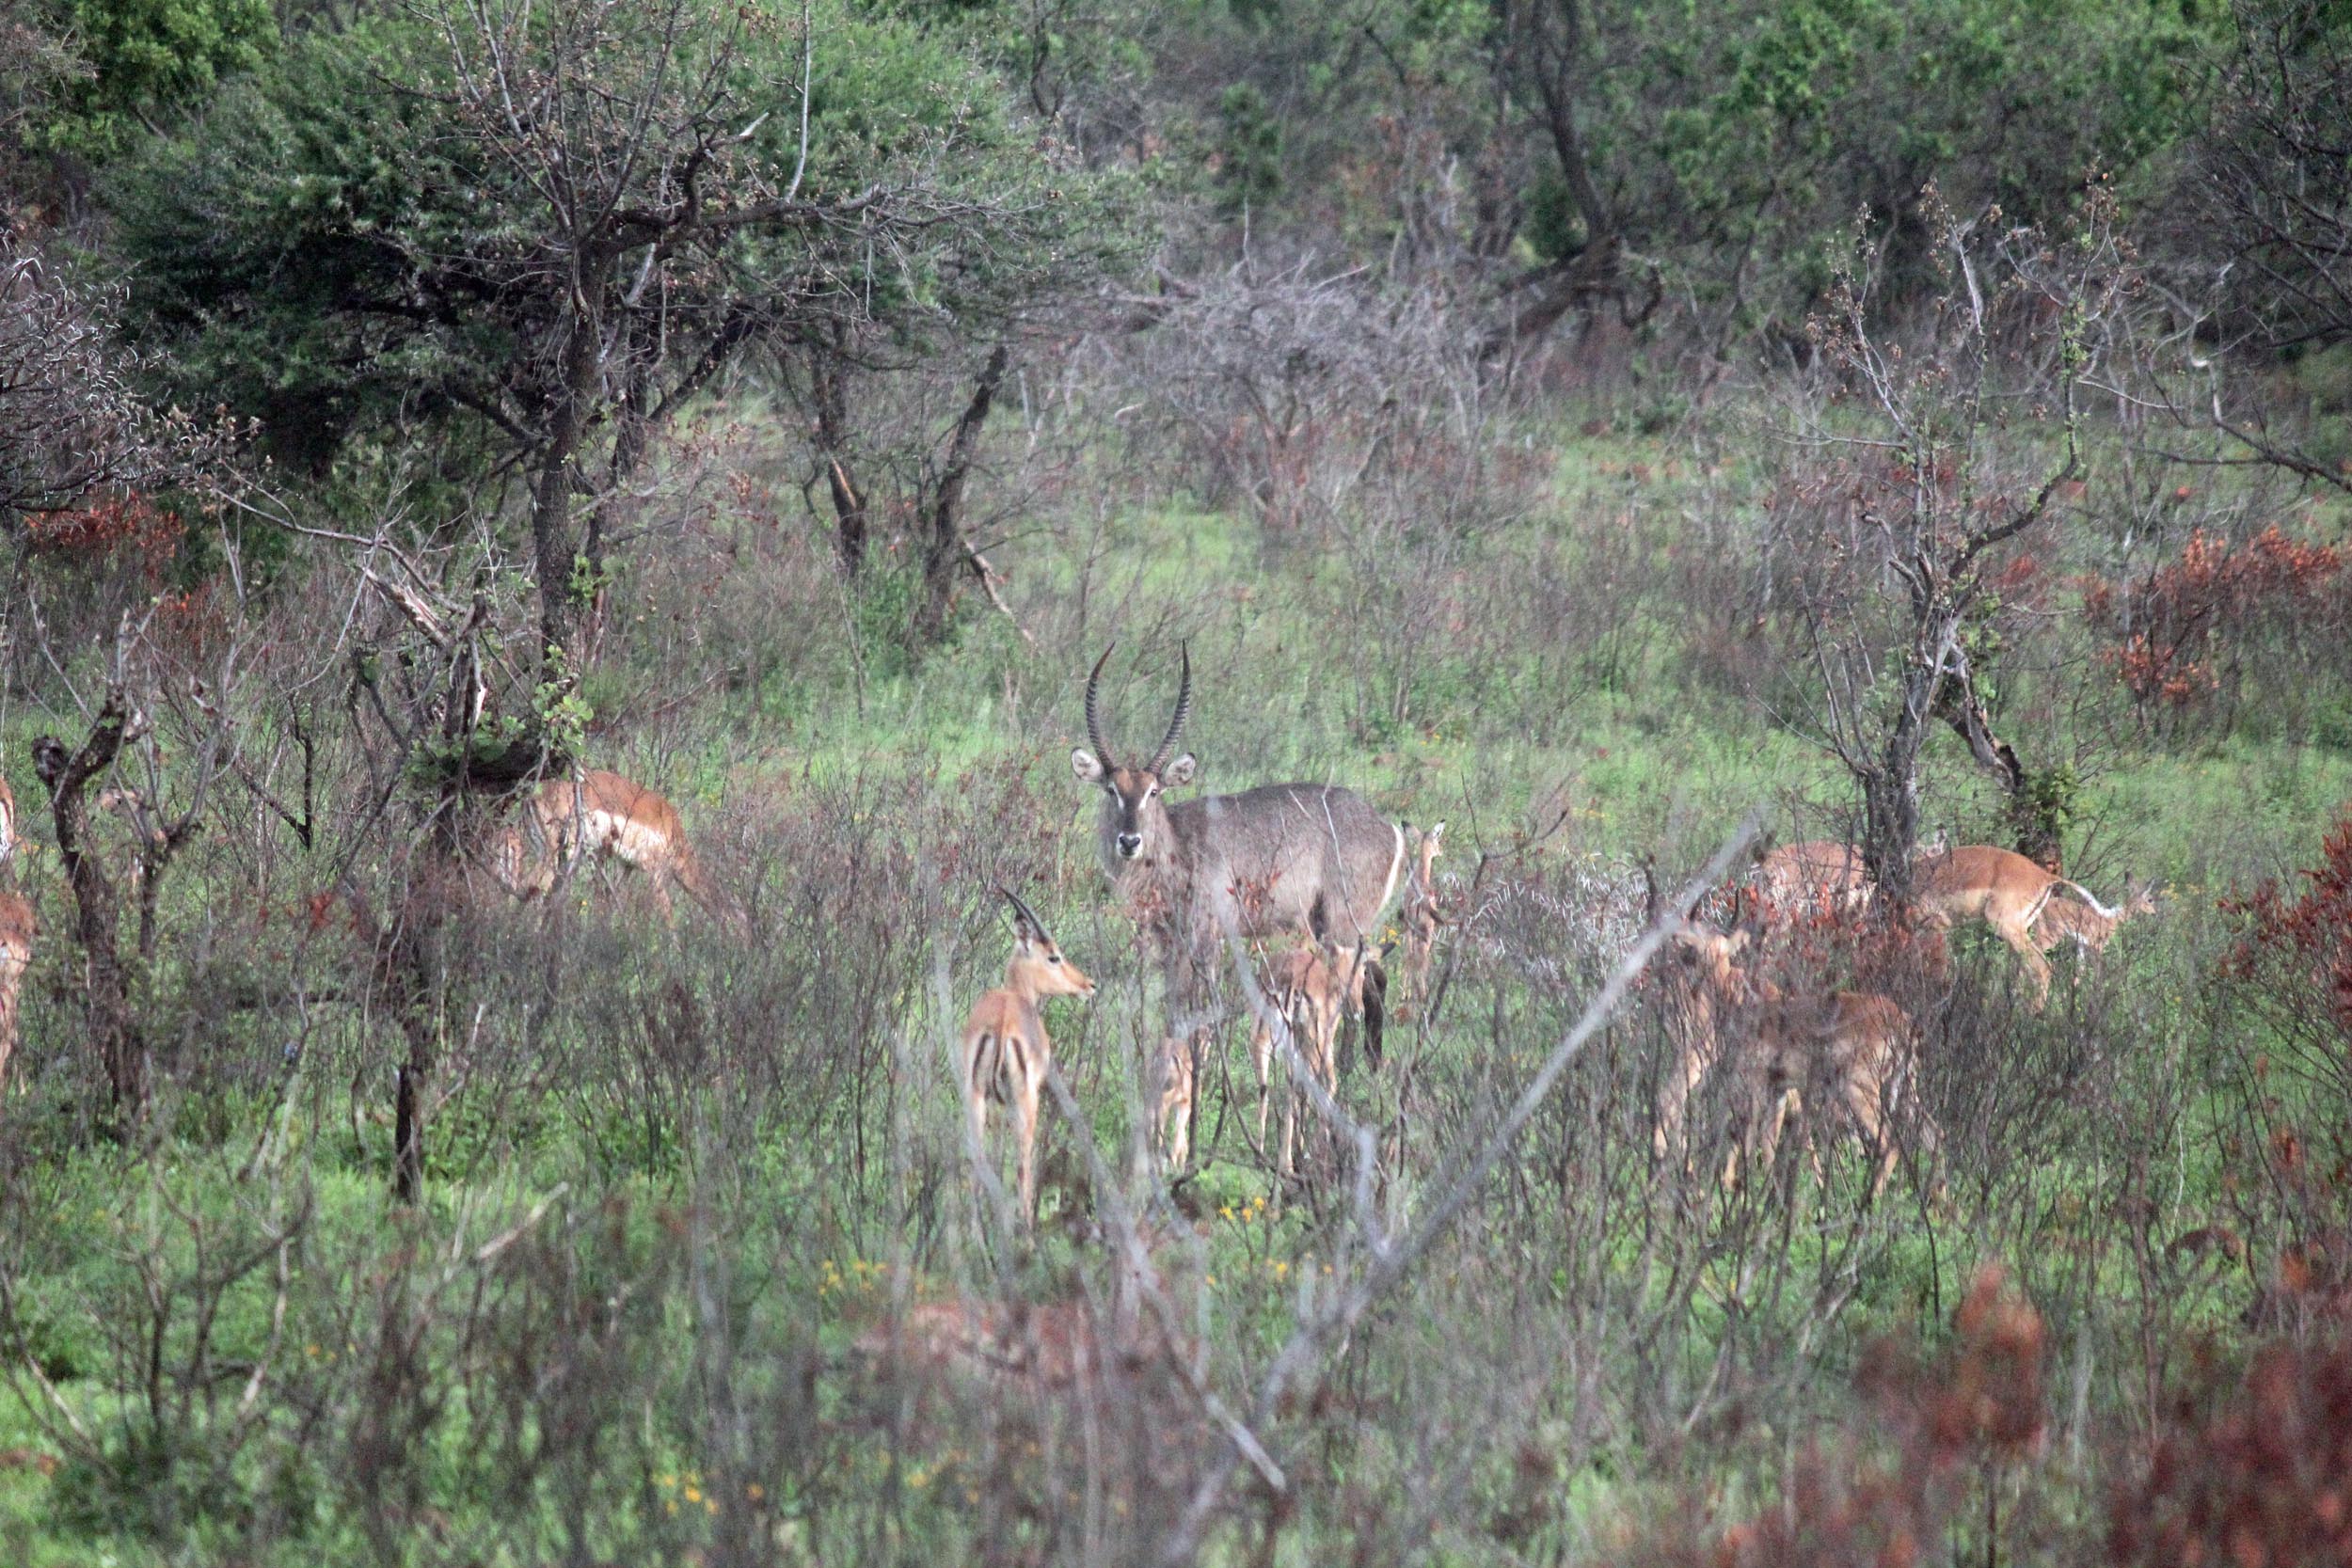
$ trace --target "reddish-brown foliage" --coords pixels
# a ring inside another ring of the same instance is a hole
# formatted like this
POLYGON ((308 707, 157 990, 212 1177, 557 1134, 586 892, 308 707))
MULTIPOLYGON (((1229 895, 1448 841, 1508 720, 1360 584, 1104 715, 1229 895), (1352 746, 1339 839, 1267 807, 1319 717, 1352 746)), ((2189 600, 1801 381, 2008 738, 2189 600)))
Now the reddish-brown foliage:
POLYGON ((2262 633, 2302 629, 2340 603, 2344 561, 2341 548, 2291 539, 2274 524, 2251 540, 2236 546, 2201 530, 2194 532, 2176 561, 2160 566, 2136 585, 2093 581, 2086 587, 2084 608, 2093 626, 2117 642, 2103 655, 2137 701, 2185 707, 2219 688, 2218 669, 2233 642, 2262 633))
POLYGON ((2224 899, 2221 907, 2244 917, 2247 931, 2231 960, 2232 974, 2241 979, 2280 978, 2315 987, 2326 1014, 2347 1041, 2352 1041, 2352 808, 2345 809, 2322 843, 2320 864, 2300 871, 2305 886, 2299 897, 2276 883, 2266 884, 2243 898, 2224 899))
POLYGON ((185 529, 176 513, 157 507, 148 496, 130 492, 73 509, 32 515, 26 520, 28 542, 34 551, 81 559, 127 553, 151 571, 159 571, 177 550, 185 529))
POLYGON ((2352 1340, 2339 1339, 2309 1347, 2278 1344, 2261 1351, 2238 1386, 2216 1406, 2199 1410, 2195 1401, 2182 1401, 2142 1476, 2118 1491, 2112 1510, 2111 1560, 2185 1568, 2221 1563, 2242 1568, 2352 1562, 2352 1340))
POLYGON ((1881 1347, 1861 1373, 1860 1388, 1872 1405, 1872 1426, 1894 1451, 1866 1460, 1852 1444, 1842 1450, 1814 1449, 1803 1453, 1786 1482, 1784 1497, 1708 1542, 1673 1544, 1634 1557, 1680 1568, 1776 1568, 1836 1563, 1903 1568, 1929 1560, 1960 1497, 1960 1482, 1993 1464, 2036 1458, 2042 1448, 2044 1327, 2038 1311, 2011 1289, 2003 1267, 1983 1265, 1955 1317, 1956 1342, 1938 1364, 1928 1365, 1893 1347, 1881 1347))

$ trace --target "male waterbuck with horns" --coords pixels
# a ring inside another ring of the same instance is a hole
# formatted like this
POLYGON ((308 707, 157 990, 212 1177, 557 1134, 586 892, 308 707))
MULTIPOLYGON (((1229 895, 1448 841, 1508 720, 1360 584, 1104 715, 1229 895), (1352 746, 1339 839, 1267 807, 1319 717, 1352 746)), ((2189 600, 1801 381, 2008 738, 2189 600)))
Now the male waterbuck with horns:
POLYGON ((1146 762, 1117 763, 1100 715, 1100 679, 1111 653, 1107 648, 1089 674, 1084 702, 1089 745, 1073 751, 1074 775, 1103 791, 1098 847, 1104 871, 1139 914, 1162 951, 1180 1040, 1199 1037, 1227 930, 1246 940, 1311 936, 1350 945, 1373 942, 1406 857, 1403 832, 1351 790, 1331 784, 1284 784, 1169 803, 1163 792, 1190 783, 1197 766, 1191 753, 1177 754, 1191 700, 1188 649, 1184 652, 1174 714, 1158 747, 1146 762))

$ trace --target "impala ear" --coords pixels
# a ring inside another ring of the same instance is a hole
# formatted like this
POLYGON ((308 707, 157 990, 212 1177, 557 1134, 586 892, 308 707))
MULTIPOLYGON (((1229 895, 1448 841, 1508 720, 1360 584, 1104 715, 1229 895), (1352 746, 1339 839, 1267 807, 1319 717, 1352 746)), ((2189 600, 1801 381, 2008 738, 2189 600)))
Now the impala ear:
POLYGON ((1194 755, 1188 752, 1177 757, 1161 771, 1160 777, 1163 786, 1181 786, 1187 784, 1193 779, 1197 765, 1194 755))
POLYGON ((1081 783, 1093 784, 1101 782, 1104 775, 1104 769, 1101 761, 1089 747, 1077 747, 1072 752, 1072 767, 1076 777, 1081 783))
POLYGON ((1448 823, 1444 820, 1439 820, 1427 830, 1426 836, 1433 843, 1442 840, 1447 829, 1448 823))

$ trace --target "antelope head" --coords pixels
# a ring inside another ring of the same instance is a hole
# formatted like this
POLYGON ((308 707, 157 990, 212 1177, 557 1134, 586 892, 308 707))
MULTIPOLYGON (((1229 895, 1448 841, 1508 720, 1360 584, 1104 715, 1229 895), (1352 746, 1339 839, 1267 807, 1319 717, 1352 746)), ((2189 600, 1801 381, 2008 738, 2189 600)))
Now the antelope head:
POLYGON ((1102 815, 1102 847, 1105 863, 1115 876, 1130 864, 1152 854, 1168 836, 1167 809, 1161 799, 1163 788, 1189 784, 1197 766, 1190 752, 1173 755, 1187 718, 1190 699, 1188 649, 1183 653, 1180 687, 1171 721, 1156 752, 1140 767, 1115 764, 1099 716, 1099 679, 1111 652, 1107 647, 1089 674, 1084 705, 1089 746, 1074 749, 1072 758, 1074 774, 1081 783, 1099 786, 1105 794, 1102 815))
POLYGON ((1019 895, 1005 888, 1003 894, 1013 909, 1015 949, 1007 973, 1009 988, 1039 998, 1057 995, 1091 998, 1097 990, 1094 982, 1065 957, 1040 919, 1019 895))

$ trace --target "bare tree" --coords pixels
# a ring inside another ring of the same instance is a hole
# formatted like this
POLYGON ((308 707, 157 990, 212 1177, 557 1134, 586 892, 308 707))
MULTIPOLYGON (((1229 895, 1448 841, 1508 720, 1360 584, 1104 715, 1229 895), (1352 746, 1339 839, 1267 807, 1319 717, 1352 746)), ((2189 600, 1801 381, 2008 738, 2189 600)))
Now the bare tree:
POLYGON ((2128 260, 2111 230, 2112 207, 2095 191, 2091 218, 2078 236, 2053 245, 2031 230, 1982 233, 1997 216, 1968 224, 1942 213, 1939 265, 1946 285, 1915 335, 1883 322, 1876 288, 1880 248, 1863 241, 1844 264, 1813 332, 1836 378, 1830 397, 1804 409, 1800 443, 1825 463, 1805 475, 1775 541, 1794 561, 1776 590, 1793 630, 1792 654, 1819 676, 1821 709, 1815 735, 1849 769, 1863 798, 1863 855, 1873 878, 1898 906, 1907 897, 1919 820, 1920 756, 1935 725, 1949 727, 2007 794, 2019 850, 2048 864, 2058 861, 2062 805, 1995 727, 1994 679, 2003 637, 1991 580, 2004 547, 2055 524, 2061 486, 2080 470, 2077 391, 2098 348, 2092 324, 2122 309, 2130 286, 2128 260))
POLYGON ((119 1135, 132 1135, 144 1120, 151 1093, 152 1066, 147 1034, 135 1002, 139 973, 156 959, 159 939, 158 902, 166 873, 199 823, 230 744, 225 722, 208 700, 201 706, 210 732, 195 739, 195 766, 171 810, 166 808, 161 752, 144 705, 132 701, 133 682, 144 682, 153 691, 154 677, 135 661, 136 640, 128 626, 119 640, 103 697, 80 743, 71 748, 53 736, 41 736, 31 746, 36 771, 50 794, 53 831, 75 905, 74 937, 84 958, 84 1000, 93 1047, 105 1075, 109 1093, 108 1128, 119 1135), (146 785, 116 786, 109 801, 129 816, 135 830, 127 855, 113 864, 90 832, 101 788, 134 758, 142 766, 146 785), (133 947, 126 957, 121 942, 122 887, 130 886, 138 915, 133 947))
POLYGON ((161 469, 166 428, 129 386, 132 367, 115 342, 110 296, 72 285, 50 267, 39 251, 6 234, 0 234, 0 526, 12 524, 24 515, 70 508, 95 490, 147 482, 161 469))

